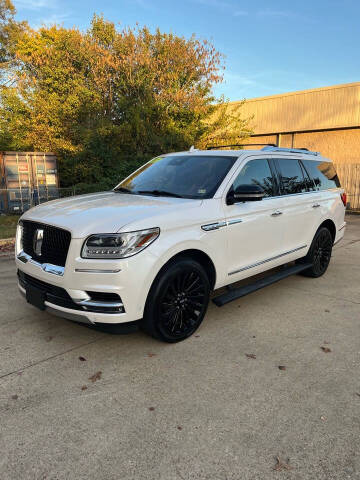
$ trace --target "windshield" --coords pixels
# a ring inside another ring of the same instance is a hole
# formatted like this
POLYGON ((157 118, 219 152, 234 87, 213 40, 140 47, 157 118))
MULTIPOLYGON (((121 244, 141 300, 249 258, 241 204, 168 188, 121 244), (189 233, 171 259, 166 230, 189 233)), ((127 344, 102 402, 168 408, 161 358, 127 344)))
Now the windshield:
POLYGON ((120 192, 137 194, 178 197, 200 199, 212 198, 218 188, 228 172, 238 158, 234 156, 197 155, 167 155, 169 156, 158 157, 150 161, 133 174, 119 184, 114 190, 120 192))

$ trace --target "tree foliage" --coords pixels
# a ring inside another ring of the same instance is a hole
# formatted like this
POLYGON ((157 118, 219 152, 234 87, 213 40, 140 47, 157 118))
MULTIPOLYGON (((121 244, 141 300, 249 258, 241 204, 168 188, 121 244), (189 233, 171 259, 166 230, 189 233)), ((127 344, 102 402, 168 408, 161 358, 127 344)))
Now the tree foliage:
POLYGON ((152 156, 166 152, 187 149, 192 145, 200 146, 238 140, 248 135, 248 121, 241 119, 238 109, 231 109, 223 99, 216 100, 212 93, 214 85, 222 81, 222 58, 211 43, 192 37, 188 39, 158 30, 152 33, 146 26, 119 30, 102 16, 94 15, 90 28, 85 32, 56 25, 31 29, 28 25, 15 23, 14 10, 10 0, 0 0, 0 39, 4 39, 1 54, 3 79, 0 94, 0 124, 1 134, 0 149, 55 151, 59 157, 62 184, 66 186, 79 183, 113 185, 120 178, 152 156))

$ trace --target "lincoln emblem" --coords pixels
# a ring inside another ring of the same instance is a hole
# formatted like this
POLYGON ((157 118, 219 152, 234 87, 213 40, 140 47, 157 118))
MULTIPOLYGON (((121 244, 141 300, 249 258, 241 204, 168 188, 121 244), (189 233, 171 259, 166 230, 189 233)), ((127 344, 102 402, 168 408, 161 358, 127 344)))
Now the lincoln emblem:
POLYGON ((43 236, 44 230, 42 229, 37 229, 34 234, 33 241, 33 249, 35 253, 37 256, 41 256, 41 251, 43 240, 43 236))

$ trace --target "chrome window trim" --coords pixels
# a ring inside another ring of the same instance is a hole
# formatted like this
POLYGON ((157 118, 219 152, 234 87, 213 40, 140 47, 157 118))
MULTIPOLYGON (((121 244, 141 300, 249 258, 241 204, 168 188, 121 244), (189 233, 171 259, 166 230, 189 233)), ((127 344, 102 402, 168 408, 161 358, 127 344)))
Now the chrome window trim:
POLYGON ((281 198, 291 197, 303 195, 314 194, 319 194, 324 192, 339 191, 343 190, 343 188, 337 187, 333 189, 328 189, 320 190, 305 192, 290 194, 274 196, 264 197, 263 200, 267 200, 281 198))
POLYGON ((24 251, 20 251, 17 255, 16 258, 20 261, 24 263, 29 263, 33 265, 34 265, 47 273, 53 274, 59 276, 63 276, 65 268, 63 267, 48 263, 44 263, 42 264, 34 260, 33 259, 30 255, 26 254, 24 251))
POLYGON ((247 266, 228 273, 229 276, 253 268, 277 259, 282 257, 300 250, 306 248, 307 246, 308 245, 304 245, 296 248, 278 255, 267 259, 247 266))

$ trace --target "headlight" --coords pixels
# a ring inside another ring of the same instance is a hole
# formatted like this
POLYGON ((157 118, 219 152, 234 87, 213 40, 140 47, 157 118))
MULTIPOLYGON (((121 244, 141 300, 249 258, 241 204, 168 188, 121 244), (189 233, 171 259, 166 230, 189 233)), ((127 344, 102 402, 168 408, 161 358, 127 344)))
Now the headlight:
POLYGON ((152 228, 150 229, 132 232, 111 234, 101 234, 91 235, 85 242, 83 246, 81 255, 83 258, 100 259, 117 259, 129 257, 134 255, 145 249, 148 246, 160 235, 160 228, 152 228))
POLYGON ((16 242, 15 251, 16 255, 20 253, 23 249, 23 226, 21 222, 19 222, 17 226, 16 235, 16 242))

